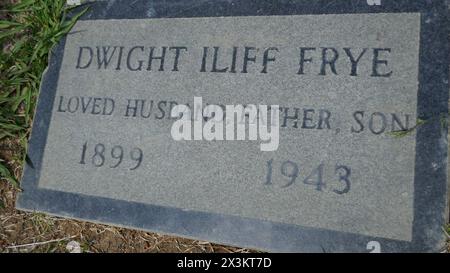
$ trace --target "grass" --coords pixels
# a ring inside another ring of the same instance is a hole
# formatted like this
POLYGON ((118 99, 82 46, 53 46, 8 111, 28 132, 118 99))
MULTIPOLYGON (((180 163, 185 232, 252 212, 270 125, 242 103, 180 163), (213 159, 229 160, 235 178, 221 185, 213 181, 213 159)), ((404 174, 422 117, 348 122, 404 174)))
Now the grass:
MULTIPOLYGON (((27 140, 29 135, 42 74, 47 66, 49 52, 65 34, 69 32, 76 21, 86 10, 82 11, 75 16, 69 17, 68 13, 74 8, 65 6, 65 0, 23 0, 17 3, 2 8, 2 15, 0 22, 0 41, 2 48, 0 55, 0 144, 11 143, 16 143, 18 147, 14 151, 16 157, 20 158, 20 165, 25 161, 27 140)), ((0 153, 0 178, 18 187, 18 178, 11 169, 11 165, 6 160, 2 160, 2 154, 0 153)), ((6 149, 0 148, 1 152, 6 149)))

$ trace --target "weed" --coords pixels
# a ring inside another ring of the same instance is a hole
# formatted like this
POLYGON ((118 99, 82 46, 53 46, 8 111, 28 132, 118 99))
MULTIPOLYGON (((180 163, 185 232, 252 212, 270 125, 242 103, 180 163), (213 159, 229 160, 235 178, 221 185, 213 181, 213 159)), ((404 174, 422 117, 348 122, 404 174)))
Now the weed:
POLYGON ((427 120, 417 119, 416 125, 412 128, 407 130, 403 130, 390 132, 388 134, 394 137, 395 137, 399 138, 404 137, 410 134, 416 130, 419 127, 425 124, 427 120))

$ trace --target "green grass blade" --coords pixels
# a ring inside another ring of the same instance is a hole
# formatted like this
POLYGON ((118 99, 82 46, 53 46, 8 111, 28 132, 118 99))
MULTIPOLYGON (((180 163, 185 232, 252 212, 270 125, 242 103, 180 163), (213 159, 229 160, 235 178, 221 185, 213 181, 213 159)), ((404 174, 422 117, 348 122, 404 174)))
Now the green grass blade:
POLYGON ((7 167, 5 166, 0 162, 0 179, 4 179, 5 180, 15 187, 18 188, 19 188, 19 186, 18 182, 14 176, 12 175, 11 174, 7 167))

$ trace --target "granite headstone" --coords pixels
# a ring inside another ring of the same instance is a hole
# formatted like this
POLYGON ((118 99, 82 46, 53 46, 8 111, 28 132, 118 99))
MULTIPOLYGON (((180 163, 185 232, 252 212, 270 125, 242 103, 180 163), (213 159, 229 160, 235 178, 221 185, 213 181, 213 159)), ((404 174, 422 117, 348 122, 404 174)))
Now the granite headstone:
POLYGON ((439 251, 445 240, 443 229, 448 216, 447 193, 448 37, 446 1, 404 0, 363 1, 359 0, 240 1, 236 0, 198 1, 140 1, 95 1, 83 5, 76 10, 89 6, 89 10, 52 52, 48 69, 43 78, 22 184, 23 191, 18 198, 17 208, 30 211, 41 211, 55 215, 271 251, 340 252, 388 252, 439 251), (202 141, 174 140, 170 130, 176 119, 170 116, 172 108, 180 104, 193 105, 194 97, 201 97, 204 104, 233 105, 279 105, 279 145, 275 151, 261 151, 259 141, 202 141))

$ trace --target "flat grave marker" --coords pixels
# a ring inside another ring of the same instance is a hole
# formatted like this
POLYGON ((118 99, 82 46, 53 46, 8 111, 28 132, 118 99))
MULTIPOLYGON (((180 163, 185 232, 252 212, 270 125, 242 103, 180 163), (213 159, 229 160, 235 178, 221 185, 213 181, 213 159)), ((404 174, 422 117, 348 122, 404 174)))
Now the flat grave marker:
POLYGON ((300 1, 251 1, 101 1, 88 3, 91 7, 53 51, 48 70, 44 76, 28 152, 30 164, 26 164, 17 208, 30 211, 41 211, 55 215, 271 251, 340 252, 386 252, 439 251, 445 241, 443 230, 448 213, 447 184, 448 38, 445 1, 380 1, 380 6, 364 1, 300 1), (170 114, 177 105, 188 105, 193 113, 199 97, 205 105, 266 105, 279 108, 279 138, 269 151, 261 151, 264 140, 175 140, 171 131, 177 119, 170 114))

